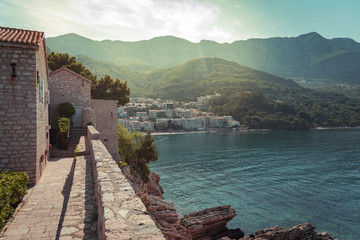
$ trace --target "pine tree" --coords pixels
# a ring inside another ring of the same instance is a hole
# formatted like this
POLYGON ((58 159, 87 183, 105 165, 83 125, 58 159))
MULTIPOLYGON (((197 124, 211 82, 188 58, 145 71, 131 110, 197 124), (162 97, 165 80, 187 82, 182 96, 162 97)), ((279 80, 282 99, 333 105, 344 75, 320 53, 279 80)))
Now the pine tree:
POLYGON ((140 169, 141 175, 144 181, 144 182, 148 182, 149 180, 150 169, 149 168, 148 163, 155 161, 158 159, 158 152, 156 149, 156 144, 153 144, 153 139, 151 135, 151 131, 149 130, 145 136, 145 137, 141 139, 141 144, 138 150, 137 151, 137 159, 138 165, 140 169))

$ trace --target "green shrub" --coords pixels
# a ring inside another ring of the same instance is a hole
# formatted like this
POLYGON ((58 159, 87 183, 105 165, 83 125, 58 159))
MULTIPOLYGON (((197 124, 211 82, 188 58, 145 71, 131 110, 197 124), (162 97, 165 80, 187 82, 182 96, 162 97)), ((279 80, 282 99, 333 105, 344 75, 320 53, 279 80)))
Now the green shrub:
POLYGON ((77 159, 79 150, 78 146, 80 145, 77 144, 73 154, 75 161, 77 159))
POLYGON ((7 221, 11 218, 13 213, 15 209, 27 192, 27 185, 29 181, 29 178, 27 174, 23 172, 1 171, 0 174, 0 231, 7 221))
POLYGON ((70 134, 70 119, 68 118, 60 118, 58 119, 59 133, 59 147, 63 149, 67 149, 68 142, 70 134))
POLYGON ((69 118, 75 114, 75 109, 71 103, 62 103, 58 105, 58 114, 60 118, 62 117, 69 118))

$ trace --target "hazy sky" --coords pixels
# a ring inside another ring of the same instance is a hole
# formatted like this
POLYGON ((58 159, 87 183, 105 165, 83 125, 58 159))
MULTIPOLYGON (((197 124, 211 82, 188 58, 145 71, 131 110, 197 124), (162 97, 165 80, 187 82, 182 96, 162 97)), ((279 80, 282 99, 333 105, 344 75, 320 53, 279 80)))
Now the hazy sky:
POLYGON ((289 37, 315 31, 327 38, 342 37, 348 37, 360 42, 360 0, 0 0, 0 26, 45 31, 46 38, 73 32, 89 38, 97 40, 110 39, 115 40, 134 41, 148 39, 158 36, 171 35, 197 42, 203 39, 214 40, 220 42, 231 42, 248 38, 289 37))

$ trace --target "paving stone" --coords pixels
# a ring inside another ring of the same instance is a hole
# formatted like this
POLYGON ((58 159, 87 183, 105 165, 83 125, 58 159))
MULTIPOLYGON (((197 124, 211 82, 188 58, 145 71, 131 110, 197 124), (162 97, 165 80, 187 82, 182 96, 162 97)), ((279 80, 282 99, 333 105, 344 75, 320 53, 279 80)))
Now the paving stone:
POLYGON ((78 230, 77 228, 73 227, 63 227, 61 230, 61 236, 70 235, 73 233, 77 232, 78 230))

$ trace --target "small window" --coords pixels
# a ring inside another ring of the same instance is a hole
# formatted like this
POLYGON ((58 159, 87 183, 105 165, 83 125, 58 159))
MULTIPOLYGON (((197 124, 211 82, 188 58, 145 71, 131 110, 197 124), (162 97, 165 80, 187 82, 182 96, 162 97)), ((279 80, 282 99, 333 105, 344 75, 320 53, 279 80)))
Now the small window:
POLYGON ((38 75, 39 79, 38 77, 39 85, 39 99, 42 103, 44 100, 44 82, 40 74, 38 75))

